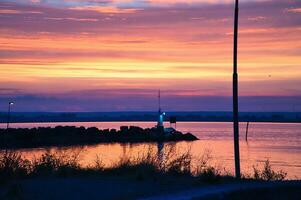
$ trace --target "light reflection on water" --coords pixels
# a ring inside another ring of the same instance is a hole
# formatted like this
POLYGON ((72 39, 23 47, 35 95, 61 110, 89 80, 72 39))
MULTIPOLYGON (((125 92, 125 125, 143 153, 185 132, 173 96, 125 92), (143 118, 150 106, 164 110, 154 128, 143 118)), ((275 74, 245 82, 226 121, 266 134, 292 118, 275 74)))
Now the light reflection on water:
MULTIPOLYGON (((260 123, 250 123, 249 130, 249 138, 247 143, 245 140, 245 123, 241 123, 240 138, 241 162, 243 173, 251 173, 254 165, 260 167, 265 160, 269 159, 272 165, 273 169, 279 170, 281 169, 288 172, 289 178, 296 178, 301 179, 301 124, 260 123)), ((192 142, 186 142, 168 143, 164 145, 163 150, 172 145, 178 152, 190 150, 193 156, 198 157, 209 151, 212 158, 211 163, 219 166, 231 172, 233 171, 233 158, 232 123, 187 122, 178 122, 177 129, 184 132, 190 132, 197 136, 200 140, 192 142)), ((154 143, 126 144, 101 144, 97 145, 80 147, 52 148, 53 149, 71 149, 74 151, 81 151, 82 165, 94 164, 97 155, 103 160, 105 165, 108 166, 120 159, 120 157, 131 156, 136 156, 151 149, 158 149, 158 144, 154 143)), ((127 125, 133 125, 145 128, 154 126, 155 122, 77 122, 71 123, 36 123, 12 124, 12 127, 25 127, 29 128, 34 127, 53 127, 59 125, 97 127, 101 129, 110 128, 119 129, 120 126, 127 125)), ((32 158, 45 152, 44 148, 30 149, 19 150, 28 158, 32 158)), ((0 128, 4 128, 5 124, 0 124, 0 128)))

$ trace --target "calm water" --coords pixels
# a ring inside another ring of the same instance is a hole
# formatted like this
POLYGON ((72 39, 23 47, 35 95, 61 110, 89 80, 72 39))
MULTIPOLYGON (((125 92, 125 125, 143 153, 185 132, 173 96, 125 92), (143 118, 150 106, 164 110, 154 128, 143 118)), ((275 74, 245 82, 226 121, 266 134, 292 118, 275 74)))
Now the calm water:
MULTIPOLYGON (((242 170, 245 173, 251 173, 254 165, 261 167, 264 161, 269 159, 274 169, 278 170, 282 169, 288 173, 289 178, 294 179, 301 179, 301 124, 254 123, 251 123, 249 127, 249 139, 247 143, 245 140, 245 134, 246 124, 241 122, 240 141, 241 160, 242 170)), ((210 163, 231 172, 233 171, 233 150, 232 123, 186 122, 178 122, 177 129, 184 132, 190 132, 196 135, 201 140, 192 142, 188 142, 168 143, 164 145, 163 150, 169 147, 173 147, 178 152, 190 150, 194 157, 201 157, 205 152, 209 152, 212 158, 210 163)), ((106 165, 110 165, 115 162, 123 156, 132 155, 137 155, 147 151, 149 148, 158 149, 158 144, 104 144, 81 147, 73 147, 63 148, 64 151, 73 150, 77 150, 81 152, 82 165, 93 164, 97 155, 104 161, 106 165)), ((119 129, 120 126, 127 125, 133 125, 146 128, 154 126, 155 122, 109 122, 83 123, 24 123, 12 124, 11 126, 15 128, 20 127, 54 127, 58 125, 97 127, 101 129, 108 128, 112 128, 119 129)), ((46 150, 40 148, 38 149, 32 149, 20 150, 26 157, 31 158, 39 155, 46 150)), ((5 124, 0 124, 1 129, 5 127, 5 124)))

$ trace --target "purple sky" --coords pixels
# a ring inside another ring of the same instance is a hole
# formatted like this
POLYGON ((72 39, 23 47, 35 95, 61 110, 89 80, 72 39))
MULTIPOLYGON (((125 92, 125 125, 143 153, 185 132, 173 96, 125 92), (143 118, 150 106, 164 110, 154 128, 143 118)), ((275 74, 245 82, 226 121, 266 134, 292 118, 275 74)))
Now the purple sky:
MULTIPOLYGON (((163 108, 168 111, 231 111, 232 79, 233 0, 5 0, 0 2, 0 110, 6 111, 8 102, 15 101, 14 111, 132 111, 153 111, 157 109, 157 91, 161 88, 163 108)), ((241 0, 239 39, 239 90, 241 111, 301 111, 301 0, 241 0)))

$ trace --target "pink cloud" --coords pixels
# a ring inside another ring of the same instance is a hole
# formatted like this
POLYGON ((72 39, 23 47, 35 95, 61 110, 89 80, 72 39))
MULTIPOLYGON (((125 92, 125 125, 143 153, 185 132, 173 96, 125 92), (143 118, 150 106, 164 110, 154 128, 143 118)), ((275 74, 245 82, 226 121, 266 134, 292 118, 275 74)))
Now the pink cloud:
MULTIPOLYGON (((231 96, 231 76, 233 7, 229 4, 214 4, 203 6, 187 6, 179 4, 163 7, 147 7, 142 10, 134 7, 128 7, 80 6, 74 9, 67 7, 50 7, 37 3, 33 5, 0 3, 2 10, 0 14, 0 38, 1 42, 0 53, 0 73, 2 78, 1 83, 6 88, 16 88, 18 94, 20 89, 25 90, 24 95, 33 90, 35 95, 40 94, 44 95, 61 93, 61 97, 65 95, 73 95, 79 98, 85 98, 86 94, 93 95, 94 91, 100 98, 102 94, 110 94, 118 100, 116 93, 120 92, 122 97, 129 97, 139 95, 149 95, 149 90, 161 88, 166 91, 171 91, 169 95, 192 99, 197 96, 231 96), (90 78, 91 74, 131 75, 133 78, 125 77, 90 78), (66 76, 60 78, 44 76, 58 69, 57 75, 66 76), (114 89, 114 92, 95 92, 102 88, 104 90, 114 89), (135 92, 138 87, 148 91, 135 92), (93 67, 86 67, 84 63, 92 63, 93 67), (157 65, 162 63, 172 63, 162 67, 157 65), (186 79, 179 75, 187 73, 186 79), (130 64, 123 68, 125 62, 130 64), (141 74, 148 78, 140 78, 141 74)), ((288 8, 299 8, 301 3, 296 1, 276 1, 247 2, 241 4, 239 50, 241 81, 240 94, 245 96, 252 95, 299 96, 301 92, 297 87, 300 83, 300 73, 298 69, 300 61, 300 16, 291 12, 282 12, 288 8)))
POLYGON ((72 10, 85 11, 93 11, 102 13, 115 14, 125 14, 134 13, 139 10, 141 10, 142 9, 128 8, 120 8, 109 6, 77 6, 79 7, 74 7, 68 8, 72 10))

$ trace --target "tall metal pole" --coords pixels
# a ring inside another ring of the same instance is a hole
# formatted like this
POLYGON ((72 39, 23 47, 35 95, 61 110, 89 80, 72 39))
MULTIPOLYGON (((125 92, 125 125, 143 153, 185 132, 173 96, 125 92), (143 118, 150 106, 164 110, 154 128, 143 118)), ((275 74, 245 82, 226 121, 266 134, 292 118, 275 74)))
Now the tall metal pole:
POLYGON ((13 105, 13 102, 9 102, 8 108, 7 121, 7 130, 9 127, 10 119, 11 105, 13 105))
POLYGON ((161 104, 161 90, 159 90, 158 93, 158 117, 157 128, 162 128, 162 122, 161 117, 162 119, 161 104))
POLYGON ((159 111, 159 115, 161 112, 161 91, 159 88, 158 95, 158 103, 159 111))
POLYGON ((233 118, 234 138, 234 144, 235 164, 235 174, 236 178, 240 178, 241 177, 240 170, 240 163, 239 142, 239 130, 238 109, 238 83, 237 62, 237 57, 238 31, 238 27, 239 7, 239 1, 235 0, 235 5, 234 26, 234 40, 233 69, 233 118))

